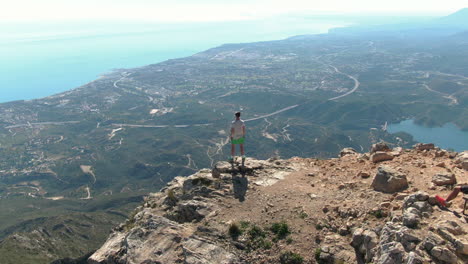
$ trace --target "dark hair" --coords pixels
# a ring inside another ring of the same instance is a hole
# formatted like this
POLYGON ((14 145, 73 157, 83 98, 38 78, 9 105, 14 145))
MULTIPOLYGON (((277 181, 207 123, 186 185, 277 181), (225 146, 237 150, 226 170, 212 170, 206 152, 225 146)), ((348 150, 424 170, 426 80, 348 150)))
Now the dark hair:
POLYGON ((236 117, 240 117, 241 113, 240 112, 236 112, 235 115, 236 117))

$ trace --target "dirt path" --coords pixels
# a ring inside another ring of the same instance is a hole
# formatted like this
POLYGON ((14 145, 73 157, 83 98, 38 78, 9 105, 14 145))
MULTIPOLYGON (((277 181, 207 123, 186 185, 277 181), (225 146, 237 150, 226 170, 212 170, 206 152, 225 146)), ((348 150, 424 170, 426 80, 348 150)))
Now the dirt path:
POLYGON ((457 98, 452 95, 444 93, 431 89, 427 84, 423 84, 423 85, 428 91, 436 93, 447 99, 451 100, 451 103, 449 104, 458 104, 458 102, 457 98))

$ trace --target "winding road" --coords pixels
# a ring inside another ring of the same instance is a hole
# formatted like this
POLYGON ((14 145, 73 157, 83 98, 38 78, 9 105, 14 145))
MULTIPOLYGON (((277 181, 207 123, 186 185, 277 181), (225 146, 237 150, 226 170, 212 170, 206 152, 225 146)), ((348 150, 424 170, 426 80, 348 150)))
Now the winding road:
POLYGON ((331 101, 339 99, 349 95, 353 93, 359 88, 360 84, 360 82, 355 77, 342 72, 338 70, 335 66, 331 65, 327 65, 331 67, 336 71, 334 72, 344 75, 353 80, 355 84, 354 85, 353 89, 349 91, 344 94, 328 99, 328 101, 331 101))

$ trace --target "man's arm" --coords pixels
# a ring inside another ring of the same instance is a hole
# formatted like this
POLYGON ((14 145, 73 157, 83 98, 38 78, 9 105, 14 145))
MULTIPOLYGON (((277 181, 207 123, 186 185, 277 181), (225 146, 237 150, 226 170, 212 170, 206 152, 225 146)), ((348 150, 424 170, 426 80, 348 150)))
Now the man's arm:
POLYGON ((245 137, 246 132, 245 131, 245 125, 242 126, 243 137, 245 137))

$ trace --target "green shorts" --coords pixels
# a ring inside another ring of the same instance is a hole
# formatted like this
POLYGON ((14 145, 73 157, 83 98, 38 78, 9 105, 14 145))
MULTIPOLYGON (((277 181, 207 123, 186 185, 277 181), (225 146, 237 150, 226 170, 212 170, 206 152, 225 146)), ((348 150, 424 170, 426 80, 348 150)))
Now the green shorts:
POLYGON ((245 137, 242 137, 238 139, 233 139, 231 140, 231 144, 244 144, 245 139, 243 138, 245 137))

